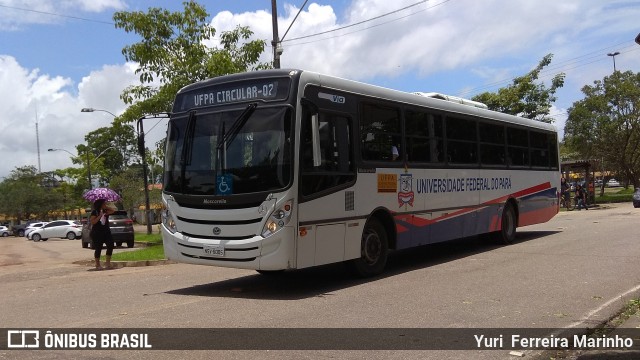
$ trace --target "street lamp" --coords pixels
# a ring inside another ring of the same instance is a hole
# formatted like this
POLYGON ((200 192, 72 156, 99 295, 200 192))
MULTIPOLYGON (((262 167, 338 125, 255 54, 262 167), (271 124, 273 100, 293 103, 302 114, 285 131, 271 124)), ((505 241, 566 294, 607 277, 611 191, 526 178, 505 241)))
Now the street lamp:
MULTIPOLYGON (((108 110, 91 108, 83 108, 82 107, 81 112, 97 112, 95 111, 105 112, 111 115, 115 118, 117 117, 116 115, 109 111, 108 110)), ((92 188, 92 184, 90 175, 89 156, 89 151, 87 148, 87 159, 89 176, 89 180, 90 180, 89 184, 90 188, 92 188)), ((93 161, 97 160, 105 151, 114 147, 109 147, 101 152, 93 161)))
POLYGON ((89 186, 91 190, 93 184, 92 184, 90 172, 90 165, 91 165, 103 155, 106 151, 111 149, 115 149, 115 147, 113 146, 111 146, 105 149, 101 152, 90 162, 89 163, 90 157, 89 158, 90 152, 88 147, 86 152, 87 156, 88 172, 89 174, 90 183, 89 186))
POLYGON ((114 118, 117 117, 116 115, 109 111, 101 109, 87 108, 83 108, 82 107, 81 112, 92 112, 99 111, 108 113, 114 117, 114 118))
MULTIPOLYGON (((90 152, 88 147, 87 146, 86 155, 86 160, 88 176, 89 184, 89 188, 92 189, 91 165, 103 155, 106 151, 111 149, 115 149, 115 146, 111 146, 105 149, 94 158, 93 161, 90 161, 90 152)), ((53 149, 51 148, 47 150, 51 152, 56 151, 64 151, 71 155, 72 157, 76 157, 77 156, 67 150, 63 149, 53 149)))
MULTIPOLYGON (((619 55, 621 53, 616 51, 617 52, 609 53, 607 55, 612 57, 613 59, 614 72, 616 72, 615 56, 619 55)), ((640 37, 640 34, 639 35, 640 37)))
MULTIPOLYGON (((90 166, 89 157, 89 153, 87 149, 87 160, 86 158, 87 170, 88 174, 89 186, 90 190, 92 188, 91 177, 90 166)), ((62 151, 66 152, 72 156, 73 157, 78 157, 67 150, 63 149, 55 149, 51 148, 47 150, 50 152, 57 151, 62 151)))
POLYGON ((57 149, 49 148, 48 150, 49 152, 58 151, 63 151, 69 153, 72 157, 76 157, 78 155, 75 155, 67 150, 63 149, 57 149))

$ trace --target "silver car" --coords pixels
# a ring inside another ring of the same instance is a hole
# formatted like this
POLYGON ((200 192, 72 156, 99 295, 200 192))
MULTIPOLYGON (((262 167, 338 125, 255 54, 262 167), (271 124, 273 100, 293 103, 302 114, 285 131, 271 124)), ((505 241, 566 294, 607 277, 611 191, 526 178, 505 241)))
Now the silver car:
POLYGON ((36 223, 33 223, 29 225, 24 229, 24 233, 27 238, 29 234, 36 229, 41 228, 47 224, 47 222, 40 222, 36 223))
POLYGON ((0 236, 5 237, 9 237, 7 236, 11 235, 11 232, 7 226, 0 226, 0 236))
POLYGON ((31 240, 38 241, 42 240, 45 241, 51 238, 66 238, 72 240, 81 236, 81 229, 82 225, 79 221, 69 220, 57 220, 48 223, 44 226, 29 233, 28 238, 31 240))

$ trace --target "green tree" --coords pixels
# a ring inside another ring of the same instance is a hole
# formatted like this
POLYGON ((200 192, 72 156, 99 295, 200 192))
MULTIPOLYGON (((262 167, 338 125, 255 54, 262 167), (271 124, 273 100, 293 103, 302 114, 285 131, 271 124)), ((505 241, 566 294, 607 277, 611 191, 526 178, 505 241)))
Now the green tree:
MULTIPOLYGON (((151 8, 146 12, 118 12, 114 14, 115 26, 129 33, 133 32, 141 37, 141 41, 124 47, 122 53, 127 61, 136 62, 139 66, 136 72, 141 83, 127 88, 121 93, 121 99, 129 106, 126 111, 114 120, 125 123, 133 122, 146 114, 154 114, 171 111, 173 101, 179 89, 194 82, 222 75, 258 69, 268 68, 272 65, 259 63, 259 57, 264 51, 266 40, 249 40, 253 33, 246 27, 237 26, 234 30, 220 34, 222 48, 208 48, 204 42, 214 38, 216 31, 210 24, 208 20, 209 15, 203 6, 194 1, 183 1, 184 12, 172 12, 159 8, 151 8)), ((161 155, 150 161, 152 168, 148 173, 155 176, 157 172, 157 165, 162 163, 164 148, 161 155)), ((158 191, 153 191, 149 193, 151 202, 158 191)), ((152 153, 146 148, 145 154, 152 153)), ((149 183, 155 183, 154 179, 149 183)))
MULTIPOLYGON (((111 181, 110 186, 118 191, 122 196, 122 203, 125 210, 132 216, 134 215, 140 204, 145 203, 144 194, 144 186, 142 178, 143 174, 142 166, 139 164, 134 164, 121 173, 113 177, 111 181)), ((161 190, 154 189, 149 192, 150 204, 161 204, 161 190)))
POLYGON ((86 162, 89 161, 93 178, 98 177, 100 183, 104 184, 108 184, 111 178, 121 172, 128 166, 135 161, 139 159, 136 149, 136 137, 132 125, 114 121, 111 127, 103 127, 88 133, 85 137, 86 142, 90 145, 82 144, 76 146, 77 151, 80 155, 75 163, 84 164, 86 169, 86 162), (90 153, 87 158, 87 151, 90 153))
POLYGON ((554 76, 551 81, 551 85, 548 89, 543 83, 536 83, 540 76, 540 72, 551 63, 553 54, 547 54, 535 68, 525 75, 515 78, 510 86, 499 89, 496 93, 488 92, 482 93, 473 97, 472 100, 484 103, 492 110, 549 123, 553 123, 553 118, 549 116, 551 106, 556 100, 555 92, 564 85, 565 74, 561 73, 554 76))
POLYGON ((585 98, 574 103, 568 111, 569 115, 565 127, 565 140, 572 148, 577 150, 583 158, 591 158, 602 159, 608 168, 622 176, 637 188, 640 184, 640 73, 617 71, 601 80, 595 81, 593 86, 586 85, 582 88, 585 98))
POLYGON ((35 166, 25 166, 23 167, 18 167, 11 172, 0 185, 0 213, 3 213, 20 221, 29 219, 34 216, 38 216, 45 217, 51 210, 55 210, 59 205, 60 201, 50 190, 50 182, 45 181, 46 177, 38 172, 35 166))
POLYGON ((114 19, 116 28, 124 29, 127 33, 134 32, 142 38, 140 42, 125 47, 122 52, 126 60, 138 63, 140 67, 135 71, 139 76, 140 84, 131 86, 124 90, 120 97, 130 106, 117 120, 130 123, 143 115, 170 111, 172 102, 178 90, 191 83, 213 77, 238 72, 270 67, 270 65, 259 63, 259 56, 264 50, 266 44, 264 40, 248 40, 253 33, 246 27, 239 26, 232 31, 222 33, 221 40, 222 48, 208 48, 203 41, 214 38, 216 32, 207 19, 209 15, 203 6, 194 1, 185 1, 183 12, 173 12, 160 8, 151 8, 146 12, 115 12, 114 19))

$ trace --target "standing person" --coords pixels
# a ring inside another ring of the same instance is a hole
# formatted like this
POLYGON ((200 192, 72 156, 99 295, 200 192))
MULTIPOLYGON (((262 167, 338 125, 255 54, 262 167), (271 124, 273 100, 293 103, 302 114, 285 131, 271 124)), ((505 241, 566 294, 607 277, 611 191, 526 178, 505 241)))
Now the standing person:
POLYGON ((106 244, 106 259, 105 266, 108 270, 112 268, 110 263, 114 245, 114 243, 110 229, 108 219, 109 215, 114 213, 114 210, 108 206, 106 200, 100 199, 94 202, 92 211, 90 217, 91 230, 90 233, 94 249, 95 266, 96 270, 101 270, 103 269, 100 263, 101 252, 104 244, 106 244))
POLYGON ((588 207, 586 205, 586 194, 582 186, 578 184, 576 187, 576 193, 575 197, 576 201, 576 208, 580 211, 583 206, 585 210, 588 210, 588 207))
POLYGON ((563 199, 565 201, 565 205, 566 207, 566 203, 569 202, 570 198, 570 189, 569 185, 564 177, 562 177, 561 180, 561 195, 563 199))

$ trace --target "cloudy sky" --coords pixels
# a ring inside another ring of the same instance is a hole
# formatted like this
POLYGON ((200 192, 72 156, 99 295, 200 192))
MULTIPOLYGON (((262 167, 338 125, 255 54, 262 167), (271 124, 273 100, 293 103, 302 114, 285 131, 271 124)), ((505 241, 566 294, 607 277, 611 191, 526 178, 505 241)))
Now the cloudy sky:
MULTIPOLYGON (((549 81, 558 72, 566 72, 566 82, 552 111, 562 135, 567 108, 582 97, 581 88, 612 73, 614 58, 607 53, 620 52, 615 58, 616 70, 640 72, 640 46, 633 41, 640 31, 640 2, 629 0, 432 0, 428 1, 408 0, 320 0, 308 1, 283 40, 282 68, 302 68, 406 91, 438 92, 469 98, 481 92, 492 91, 509 84, 512 78, 528 72, 548 53, 554 54, 553 62, 543 73, 543 80, 549 81)), ((126 63, 121 53, 122 48, 139 40, 136 36, 114 28, 112 17, 115 11, 146 10, 151 7, 167 7, 174 11, 182 9, 181 2, 152 0, 0 0, 0 180, 18 166, 33 165, 45 171, 72 166, 69 154, 63 151, 47 152, 49 148, 64 149, 73 154, 88 132, 110 124, 114 114, 122 113, 126 107, 118 97, 124 88, 136 82, 134 71, 136 64, 126 63), (101 108, 105 112, 81 113, 83 107, 101 108)), ((272 42, 271 0, 222 1, 200 0, 211 15, 210 20, 219 33, 242 25, 249 26, 257 37, 272 42)), ((282 38, 305 1, 278 1, 279 34, 282 38)), ((148 144, 164 136, 165 123, 152 122, 144 125, 149 131, 148 144)), ((269 46, 263 55, 263 61, 271 61, 272 50, 269 46)), ((207 44, 218 44, 216 37, 207 44)))

